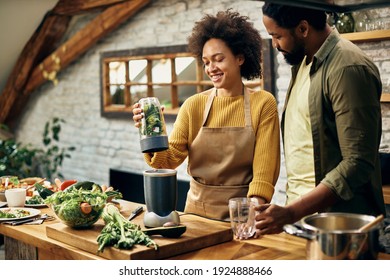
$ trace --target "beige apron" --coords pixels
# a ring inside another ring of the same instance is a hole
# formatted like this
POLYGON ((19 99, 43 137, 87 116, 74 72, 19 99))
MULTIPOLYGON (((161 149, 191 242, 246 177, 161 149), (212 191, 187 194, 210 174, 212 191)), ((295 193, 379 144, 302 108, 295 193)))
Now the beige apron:
POLYGON ((197 214, 206 217, 221 220, 229 220, 228 201, 231 197, 243 196, 247 196, 248 188, 253 176, 252 168, 255 142, 255 136, 252 127, 250 109, 249 95, 246 89, 243 89, 244 93, 245 127, 225 127, 215 128, 205 127, 212 103, 216 94, 215 88, 208 98, 205 109, 203 119, 203 123, 201 128, 189 149, 189 159, 188 172, 191 176, 190 187, 187 197, 185 212, 197 214))

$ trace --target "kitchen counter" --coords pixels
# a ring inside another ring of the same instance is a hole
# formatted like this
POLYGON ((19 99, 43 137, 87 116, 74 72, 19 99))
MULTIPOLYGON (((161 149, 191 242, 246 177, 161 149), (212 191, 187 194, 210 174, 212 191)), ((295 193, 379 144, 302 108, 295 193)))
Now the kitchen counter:
MULTIPOLYGON (((273 235, 268 235, 257 239, 241 240, 235 240, 231 238, 226 241, 222 240, 210 245, 202 246, 201 242, 207 242, 217 236, 216 233, 210 232, 210 238, 200 239, 194 238, 190 243, 197 243, 196 249, 175 255, 164 257, 164 259, 183 260, 297 260, 302 260, 306 259, 306 240, 302 238, 297 237, 284 233, 273 235)), ((57 219, 53 221, 46 221, 40 225, 25 225, 13 226, 0 224, 0 234, 5 235, 5 255, 6 259, 69 259, 77 260, 86 259, 94 260, 109 259, 119 259, 123 256, 129 257, 125 254, 108 254, 98 255, 84 248, 80 249, 81 246, 71 245, 49 237, 47 235, 47 227, 54 227, 59 224, 57 219)), ((219 229, 220 236, 225 237, 230 227, 230 223, 211 221, 198 217, 191 218, 190 215, 182 215, 182 224, 191 225, 193 220, 207 224, 210 229, 215 228, 219 229)), ((121 212, 126 217, 130 214, 131 210, 140 204, 125 201, 121 201, 121 212)), ((378 259, 385 260, 390 260, 390 254, 379 253, 378 259)), ((184 242, 193 233, 188 230, 181 238, 181 242, 184 242)), ((158 237, 153 237, 157 243, 165 244, 164 238, 158 237)), ((42 213, 53 214, 50 208, 40 208, 42 213)), ((142 220, 142 214, 133 222, 138 223, 142 220)), ((78 230, 82 237, 84 230, 78 230)), ((120 250, 114 249, 118 251, 126 251, 131 252, 131 250, 120 250)), ((168 242, 175 243, 172 239, 168 242)), ((189 245, 184 243, 184 247, 189 245)))
POLYGON ((390 185, 383 185, 382 187, 383 193, 385 204, 390 204, 390 185))

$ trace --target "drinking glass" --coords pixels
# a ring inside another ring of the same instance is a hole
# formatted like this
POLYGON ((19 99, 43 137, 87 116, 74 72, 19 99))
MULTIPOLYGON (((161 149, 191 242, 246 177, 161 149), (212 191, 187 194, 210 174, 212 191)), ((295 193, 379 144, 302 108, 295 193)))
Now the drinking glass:
POLYGON ((237 197, 229 199, 229 210, 231 225, 234 236, 238 239, 247 239, 253 236, 256 230, 255 225, 255 211, 254 207, 258 205, 257 199, 244 197, 237 197))

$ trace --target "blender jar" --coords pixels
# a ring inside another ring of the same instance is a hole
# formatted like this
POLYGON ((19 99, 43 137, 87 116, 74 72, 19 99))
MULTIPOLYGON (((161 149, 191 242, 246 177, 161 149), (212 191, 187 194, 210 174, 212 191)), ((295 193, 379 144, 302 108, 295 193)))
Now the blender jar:
POLYGON ((143 117, 141 120, 141 124, 139 128, 141 150, 143 153, 154 152, 160 151, 168 149, 168 140, 165 123, 160 104, 158 98, 154 97, 150 97, 146 98, 143 98, 138 101, 143 111, 143 117))

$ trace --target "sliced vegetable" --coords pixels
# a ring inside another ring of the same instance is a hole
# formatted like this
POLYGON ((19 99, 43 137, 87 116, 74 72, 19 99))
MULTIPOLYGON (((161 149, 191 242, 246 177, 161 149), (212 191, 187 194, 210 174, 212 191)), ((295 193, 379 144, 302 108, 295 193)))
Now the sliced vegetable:
POLYGON ((44 199, 45 199, 52 195, 53 193, 54 195, 54 191, 51 190, 47 188, 41 184, 39 183, 35 183, 34 186, 36 189, 39 195, 44 199))
POLYGON ((108 187, 105 185, 101 185, 101 188, 104 193, 106 191, 108 187))
POLYGON ((62 182, 59 188, 62 191, 69 187, 70 186, 77 183, 77 180, 66 180, 62 182))
POLYGON ((62 182, 59 178, 55 178, 55 180, 54 181, 58 189, 59 189, 62 183, 62 182))
POLYGON ((91 213, 92 209, 91 205, 90 204, 86 202, 82 202, 80 205, 80 210, 81 208, 82 213, 87 214, 91 213))

